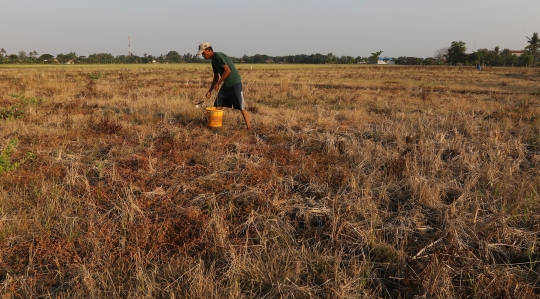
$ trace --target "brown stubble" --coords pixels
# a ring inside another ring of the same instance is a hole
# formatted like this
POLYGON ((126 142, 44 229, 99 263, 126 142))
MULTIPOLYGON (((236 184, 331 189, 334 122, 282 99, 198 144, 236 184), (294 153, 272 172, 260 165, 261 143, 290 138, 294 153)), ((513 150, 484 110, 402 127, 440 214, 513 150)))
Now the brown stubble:
POLYGON ((127 297, 233 298, 390 297, 497 297, 530 298, 538 295, 539 168, 539 101, 534 72, 504 68, 478 72, 471 68, 375 67, 352 67, 348 66, 296 69, 244 70, 239 66, 254 130, 245 132, 241 114, 227 109, 222 129, 207 129, 204 109, 195 107, 203 98, 212 76, 207 68, 42 68, 0 69, 0 95, 4 108, 17 104, 17 93, 27 99, 44 98, 43 103, 26 105, 23 118, 1 121, 2 150, 10 139, 19 140, 11 160, 20 162, 28 151, 37 155, 12 171, 1 173, 0 205, 1 289, 8 298, 41 296, 114 298, 127 297))

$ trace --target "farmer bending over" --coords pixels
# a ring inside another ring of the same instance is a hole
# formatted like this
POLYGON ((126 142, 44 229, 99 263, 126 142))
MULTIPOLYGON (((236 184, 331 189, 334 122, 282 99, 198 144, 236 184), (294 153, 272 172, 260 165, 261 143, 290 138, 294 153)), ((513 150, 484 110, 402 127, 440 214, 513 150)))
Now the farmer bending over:
POLYGON ((205 97, 210 98, 212 90, 219 91, 214 106, 221 110, 224 107, 231 107, 237 110, 240 110, 246 124, 247 129, 251 129, 250 119, 247 110, 245 109, 245 105, 241 80, 241 77, 230 58, 222 52, 214 52, 210 43, 204 42, 199 45, 199 50, 196 56, 200 54, 207 60, 211 59, 212 68, 214 73, 214 77, 210 88, 205 97), (223 83, 221 90, 219 86, 223 83))

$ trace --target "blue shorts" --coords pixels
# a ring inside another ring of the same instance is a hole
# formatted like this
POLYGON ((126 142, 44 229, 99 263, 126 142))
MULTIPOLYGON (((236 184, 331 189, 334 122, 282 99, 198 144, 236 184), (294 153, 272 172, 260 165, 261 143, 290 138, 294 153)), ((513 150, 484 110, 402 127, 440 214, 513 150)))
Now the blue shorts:
POLYGON ((222 107, 233 108, 239 110, 245 110, 245 105, 242 86, 241 82, 228 89, 221 88, 218 94, 214 104, 215 107, 222 107))

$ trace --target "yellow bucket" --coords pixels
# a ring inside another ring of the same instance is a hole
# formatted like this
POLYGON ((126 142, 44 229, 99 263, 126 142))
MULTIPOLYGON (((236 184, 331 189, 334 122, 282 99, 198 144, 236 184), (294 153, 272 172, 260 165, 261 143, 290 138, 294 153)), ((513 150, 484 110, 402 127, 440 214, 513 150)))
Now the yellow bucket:
POLYGON ((206 109, 208 117, 208 121, 207 125, 210 127, 221 127, 222 125, 223 110, 222 109, 218 109, 215 107, 208 107, 206 109))

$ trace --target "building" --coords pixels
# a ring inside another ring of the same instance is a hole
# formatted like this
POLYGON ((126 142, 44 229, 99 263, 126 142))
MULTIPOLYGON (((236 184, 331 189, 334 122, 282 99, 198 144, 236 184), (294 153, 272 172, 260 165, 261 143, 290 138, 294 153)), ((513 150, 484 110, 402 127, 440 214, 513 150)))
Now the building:
POLYGON ((525 54, 526 51, 524 50, 510 50, 510 52, 512 55, 521 56, 524 54, 525 54))
POLYGON ((377 64, 382 65, 392 65, 396 63, 392 57, 388 57, 384 56, 386 57, 379 57, 377 63, 377 64))

